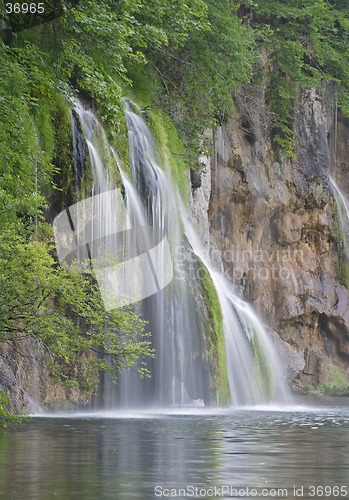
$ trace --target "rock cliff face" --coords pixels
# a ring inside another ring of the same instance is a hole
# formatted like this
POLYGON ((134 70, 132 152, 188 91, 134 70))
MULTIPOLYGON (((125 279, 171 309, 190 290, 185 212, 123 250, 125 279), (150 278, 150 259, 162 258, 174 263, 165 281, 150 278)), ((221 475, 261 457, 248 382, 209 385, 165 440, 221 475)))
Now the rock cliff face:
POLYGON ((349 378, 349 298, 347 272, 348 264, 343 247, 343 235, 339 226, 338 210, 329 174, 335 177, 343 193, 349 194, 349 180, 344 177, 349 167, 348 153, 349 130, 348 121, 338 118, 330 93, 303 92, 294 104, 295 159, 277 159, 271 145, 270 115, 265 103, 265 96, 262 88, 236 95, 236 116, 218 130, 216 136, 216 156, 210 165, 204 162, 192 185, 193 206, 204 208, 207 200, 208 224, 204 223, 203 215, 196 217, 203 232, 208 225, 210 236, 203 236, 210 241, 211 253, 214 261, 222 260, 226 276, 233 282, 243 296, 258 310, 262 320, 300 353, 304 361, 293 374, 295 388, 300 388, 330 380, 332 365, 336 365, 349 378))
POLYGON ((30 413, 42 411, 42 408, 50 409, 55 408, 67 409, 77 405, 83 406, 89 403, 89 397, 82 394, 78 389, 72 388, 66 388, 56 384, 49 374, 43 362, 44 358, 47 354, 44 350, 34 347, 33 343, 26 339, 13 341, 7 344, 2 342, 0 357, 0 390, 5 392, 9 400, 9 409, 16 413, 30 413))

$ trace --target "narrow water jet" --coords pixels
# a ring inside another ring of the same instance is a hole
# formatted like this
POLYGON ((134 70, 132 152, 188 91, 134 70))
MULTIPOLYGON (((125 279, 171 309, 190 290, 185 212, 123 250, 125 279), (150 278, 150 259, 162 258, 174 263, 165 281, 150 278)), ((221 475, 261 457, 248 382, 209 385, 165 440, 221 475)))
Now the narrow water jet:
POLYGON ((332 188, 333 195, 336 202, 337 209, 339 222, 341 230, 341 234, 343 238, 344 250, 346 258, 349 262, 349 208, 347 200, 345 196, 340 189, 333 177, 329 175, 329 178, 332 188))

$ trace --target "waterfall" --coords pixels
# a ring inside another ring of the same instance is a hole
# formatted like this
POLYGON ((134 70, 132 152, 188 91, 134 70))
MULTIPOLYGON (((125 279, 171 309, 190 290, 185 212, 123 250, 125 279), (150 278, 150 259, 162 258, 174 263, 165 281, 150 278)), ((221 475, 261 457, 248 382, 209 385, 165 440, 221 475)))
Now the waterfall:
POLYGON ((345 256, 349 262, 349 209, 347 201, 345 195, 341 191, 335 180, 330 176, 329 177, 332 187, 332 191, 336 202, 338 213, 339 223, 341 228, 341 232, 343 239, 344 248, 345 256))
POLYGON ((144 121, 131 108, 126 101, 126 118, 129 137, 131 182, 121 170, 126 196, 126 202, 129 215, 134 227, 142 227, 145 220, 149 226, 165 231, 170 246, 174 273, 174 278, 168 286, 142 302, 141 307, 143 317, 148 320, 157 357, 151 364, 152 380, 139 380, 135 386, 130 383, 131 373, 120 377, 121 405, 125 400, 126 392, 132 405, 139 405, 140 401, 144 404, 163 405, 178 405, 191 404, 195 401, 208 400, 208 365, 204 358, 205 341, 204 304, 195 299, 199 295, 195 289, 196 285, 191 278, 189 268, 182 269, 177 253, 184 243, 174 195, 174 189, 167 176, 157 163, 154 145, 150 132, 144 121))
POLYGON ((254 405, 271 398, 275 401, 281 403, 290 402, 291 398, 289 390, 285 382, 283 372, 271 341, 262 324, 250 306, 236 295, 231 284, 222 274, 214 269, 208 255, 194 230, 182 204, 181 211, 185 226, 185 230, 194 252, 204 264, 210 275, 218 295, 223 317, 223 324, 227 362, 227 370, 231 394, 231 405, 236 406, 254 405), (259 357, 259 364, 255 359, 259 357))
MULTIPOLYGON (((108 382, 105 397, 106 404, 112 406, 118 404, 124 407, 181 405, 197 403, 209 399, 208 388, 209 369, 205 356, 205 332, 204 303, 200 306, 196 298, 199 294, 190 278, 188 269, 182 270, 174 250, 171 255, 176 278, 165 287, 157 286, 157 293, 144 293, 139 295, 144 298, 135 307, 148 322, 148 326, 156 353, 156 359, 148 361, 148 366, 151 372, 151 378, 140 379, 136 369, 131 369, 120 375, 118 384, 113 391, 108 382)), ((151 251, 155 233, 165 234, 172 250, 181 248, 182 240, 180 225, 173 194, 173 188, 165 174, 156 162, 154 149, 150 132, 138 115, 127 109, 126 114, 129 131, 132 182, 121 167, 114 151, 115 162, 118 166, 124 187, 128 229, 132 229, 123 238, 123 256, 133 256, 141 238, 143 245, 151 251), (154 233, 149 235, 149 228, 154 228, 154 233)), ((91 112, 83 109, 80 104, 77 109, 87 142, 93 177, 93 200, 98 195, 112 193, 115 187, 106 170, 101 153, 102 148, 97 146, 101 141, 99 135, 103 134, 97 120, 91 112)), ((112 234, 113 221, 110 220, 114 211, 112 195, 102 197, 98 207, 102 214, 101 221, 104 227, 99 231, 94 223, 93 235, 88 239, 96 241, 112 234)), ((168 260, 164 254, 158 252, 155 259, 149 259, 154 272, 145 277, 143 281, 145 287, 154 275, 158 276, 167 275, 166 265, 168 260), (163 263, 163 270, 159 261, 163 263)), ((134 269, 124 268, 122 278, 124 292, 136 279, 134 269)), ((107 243, 108 253, 115 254, 117 246, 107 243)), ((144 274, 144 268, 139 270, 139 274, 144 274)))
MULTIPOLYGON (((135 369, 129 369, 119 377, 119 382, 114 389, 106 382, 105 403, 110 406, 132 407, 182 405, 191 405, 214 402, 212 395, 212 362, 209 358, 210 341, 208 334, 207 304, 198 272, 199 267, 206 268, 217 294, 222 314, 228 377, 231 395, 231 404, 235 406, 252 405, 270 400, 287 403, 289 395, 281 368, 270 340, 261 323, 250 307, 235 294, 231 285, 219 272, 215 271, 201 244, 172 180, 168 169, 164 170, 157 163, 155 146, 150 131, 142 118, 134 112, 130 103, 125 102, 125 113, 128 130, 130 155, 130 177, 124 171, 114 150, 114 163, 119 170, 124 190, 124 199, 126 207, 127 236, 123 238, 123 256, 134 254, 134 245, 138 248, 139 234, 145 247, 151 247, 152 237, 144 243, 150 228, 166 236, 173 270, 173 279, 158 287, 156 293, 146 295, 133 306, 148 322, 148 327, 156 353, 156 358, 147 363, 152 377, 140 379, 135 369)), ((93 113, 84 109, 79 105, 76 109, 82 125, 92 167, 94 196, 112 192, 115 187, 111 180, 99 145, 101 139, 97 136, 103 133, 93 113)), ((91 239, 102 239, 111 234, 115 216, 115 205, 111 196, 102 196, 103 229, 94 227, 91 239)), ((169 264, 163 250, 151 264, 162 275, 167 273, 160 268, 169 264)), ((135 279, 126 268, 122 277, 125 286, 135 279)), ((111 245, 107 245, 109 253, 117 250, 111 245)))
POLYGON ((345 197, 340 190, 335 180, 330 176, 329 175, 329 179, 334 189, 333 190, 335 198, 337 202, 337 205, 341 207, 342 208, 343 224, 344 224, 348 225, 346 229, 348 230, 349 222, 349 210, 347 202, 345 197))

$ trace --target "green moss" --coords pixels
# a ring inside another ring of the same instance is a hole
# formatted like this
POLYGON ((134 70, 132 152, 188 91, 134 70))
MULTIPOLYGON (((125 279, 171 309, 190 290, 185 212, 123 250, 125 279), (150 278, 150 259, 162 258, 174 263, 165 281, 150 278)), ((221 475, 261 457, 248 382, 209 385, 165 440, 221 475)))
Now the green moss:
POLYGON ((57 94, 53 98, 51 102, 50 116, 53 130, 54 130, 54 151, 52 160, 58 170, 55 180, 58 189, 62 191, 61 195, 56 194, 54 199, 59 199, 60 206, 58 210, 65 208, 64 203, 72 204, 77 201, 76 185, 74 169, 74 162, 72 140, 72 125, 70 104, 65 99, 62 95, 57 94))
POLYGON ((34 118, 38 133, 41 148, 44 150, 50 162, 52 159, 54 154, 55 144, 55 140, 52 119, 52 105, 48 97, 40 100, 34 114, 34 118))
POLYGON ((343 396, 349 396, 349 381, 346 377, 341 371, 338 367, 332 364, 330 368, 330 375, 331 381, 317 385, 311 385, 306 388, 307 392, 311 395, 320 395, 343 396))
POLYGON ((110 142, 113 146, 120 160, 122 168, 129 174, 130 173, 129 154, 129 150, 128 133, 125 116, 123 114, 119 122, 117 133, 112 135, 112 137, 108 137, 110 142))
MULTIPOLYGON (((107 136, 105 129, 102 127, 100 127, 97 133, 93 142, 96 149, 99 155, 103 160, 104 166, 109 178, 112 183, 117 183, 120 179, 120 173, 117 166, 116 159, 113 154, 110 147, 110 143, 107 136)), ((119 157, 120 157, 119 151, 114 148, 119 157)))
POLYGON ((293 109, 292 104, 296 94, 292 84, 285 76, 280 77, 272 73, 270 84, 267 92, 268 104, 270 105, 272 113, 272 141, 278 157, 281 159, 285 155, 290 158, 295 158, 296 156, 294 146, 295 135, 292 129, 293 115, 293 109))
POLYGON ((182 142, 179 138, 175 127, 171 121, 168 115, 159 110, 148 109, 147 112, 147 117, 149 125, 154 135, 158 148, 159 159, 160 163, 164 165, 168 164, 170 168, 172 177, 181 194, 184 201, 187 201, 189 197, 187 172, 189 167, 187 160, 186 152, 182 142))
POLYGON ((135 102, 143 109, 150 107, 154 107, 158 93, 161 93, 162 88, 158 78, 149 66, 130 65, 128 69, 128 76, 132 82, 132 87, 125 88, 125 93, 129 96, 131 100, 135 102))
POLYGON ((340 221, 342 217, 338 209, 338 205, 334 196, 330 196, 330 202, 332 210, 335 216, 335 226, 336 241, 339 257, 336 268, 336 277, 339 282, 344 286, 349 289, 349 263, 348 259, 349 253, 349 242, 345 231, 342 231, 340 221))
POLYGON ((210 337, 209 356, 212 367, 211 390, 213 397, 212 399, 216 399, 218 404, 224 405, 229 404, 231 397, 229 382, 227 372, 227 364, 225 346, 225 342, 223 326, 223 318, 218 295, 211 278, 205 267, 200 268, 201 285, 209 315, 210 337))
POLYGON ((336 276, 339 282, 344 286, 349 289, 349 264, 346 257, 344 249, 344 244, 343 239, 341 236, 338 247, 340 253, 340 257, 337 265, 336 272, 336 276))
POLYGON ((257 375, 257 381, 259 389, 261 396, 265 402, 270 401, 274 395, 275 389, 275 385, 272 374, 266 357, 262 347, 256 337, 254 337, 251 342, 251 344, 254 356, 255 364, 257 375))

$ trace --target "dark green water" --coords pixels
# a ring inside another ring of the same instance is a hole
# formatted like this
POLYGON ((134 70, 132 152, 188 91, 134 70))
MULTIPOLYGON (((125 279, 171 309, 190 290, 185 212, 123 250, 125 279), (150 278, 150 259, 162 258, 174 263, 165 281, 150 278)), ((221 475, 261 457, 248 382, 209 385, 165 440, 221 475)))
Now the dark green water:
POLYGON ((39 500, 55 499, 63 500, 187 498, 256 498, 254 488, 260 498, 348 498, 344 488, 349 486, 349 407, 327 407, 318 409, 291 411, 254 411, 241 410, 217 413, 200 411, 177 414, 113 414, 52 418, 34 418, 28 423, 0 433, 0 499, 39 500), (295 497, 294 486, 305 488, 295 497), (188 488, 186 494, 177 489, 188 488), (227 491, 231 487, 241 491, 227 491), (278 494, 278 487, 286 490, 278 494), (324 488, 316 491, 311 486, 324 488))

